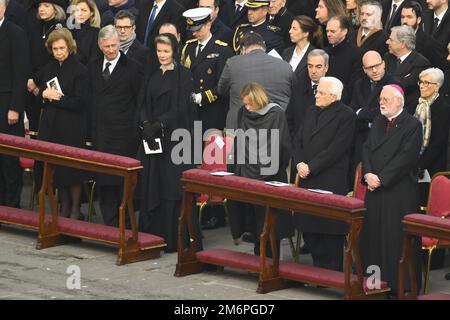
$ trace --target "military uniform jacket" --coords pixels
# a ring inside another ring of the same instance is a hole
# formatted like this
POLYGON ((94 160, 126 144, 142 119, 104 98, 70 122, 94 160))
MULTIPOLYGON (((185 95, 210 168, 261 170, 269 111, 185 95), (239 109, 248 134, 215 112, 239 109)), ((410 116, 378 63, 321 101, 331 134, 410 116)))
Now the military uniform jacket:
POLYGON ((221 75, 227 59, 234 54, 228 44, 220 40, 216 40, 213 35, 206 45, 196 58, 196 54, 198 43, 198 39, 192 39, 187 41, 182 51, 182 56, 181 61, 183 65, 191 71, 194 81, 194 92, 202 94, 202 101, 199 110, 199 116, 202 121, 203 129, 213 128, 222 129, 225 123, 228 101, 227 97, 219 97, 217 90, 217 85, 221 75))
POLYGON ((282 33, 280 28, 276 26, 270 25, 267 20, 265 22, 255 27, 250 24, 242 24, 238 26, 235 30, 233 38, 233 48, 235 53, 239 53, 240 47, 240 41, 244 34, 251 31, 256 32, 262 36, 265 42, 266 46, 266 52, 270 52, 274 48, 281 55, 283 51, 284 47, 284 43, 282 33))

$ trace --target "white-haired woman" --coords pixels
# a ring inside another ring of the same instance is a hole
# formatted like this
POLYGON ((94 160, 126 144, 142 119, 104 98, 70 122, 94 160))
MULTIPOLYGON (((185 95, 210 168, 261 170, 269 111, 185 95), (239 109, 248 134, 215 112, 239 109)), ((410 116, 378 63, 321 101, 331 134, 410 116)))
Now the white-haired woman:
MULTIPOLYGON (((429 68, 420 73, 418 81, 420 96, 415 113, 415 117, 422 123, 423 137, 423 141, 419 161, 419 177, 423 176, 424 170, 427 170, 431 177, 437 172, 446 170, 447 162, 447 147, 449 136, 450 108, 445 98, 439 91, 444 82, 444 74, 439 68, 429 68)), ((426 201, 428 192, 428 184, 421 184, 421 205, 426 205, 426 201)))

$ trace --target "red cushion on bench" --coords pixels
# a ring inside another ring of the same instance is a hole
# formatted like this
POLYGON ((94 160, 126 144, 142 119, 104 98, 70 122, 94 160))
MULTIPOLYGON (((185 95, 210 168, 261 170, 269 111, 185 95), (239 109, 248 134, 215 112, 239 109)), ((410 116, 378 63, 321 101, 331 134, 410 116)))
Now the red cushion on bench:
MULTIPOLYGON (((119 244, 119 228, 98 224, 62 217, 58 217, 58 225, 61 233, 90 239, 99 240, 111 243, 119 244)), ((156 246, 164 245, 165 243, 163 238, 150 234, 139 232, 138 235, 138 242, 142 250, 143 249, 156 246)), ((131 230, 126 230, 125 234, 127 239, 130 238, 132 234, 131 230)))
POLYGON ((33 159, 21 157, 19 159, 20 167, 23 169, 33 169, 35 160, 33 159))
POLYGON ((199 169, 192 169, 183 172, 183 178, 224 186, 246 189, 278 196, 289 199, 301 200, 329 206, 351 209, 360 209, 364 208, 364 202, 355 198, 338 195, 322 194, 299 188, 293 186, 277 187, 268 185, 263 181, 236 176, 214 176, 210 174, 210 171, 199 169))
MULTIPOLYGON (((39 227, 39 216, 38 212, 10 207, 4 206, 0 206, 0 221, 4 223, 11 223, 17 225, 27 226, 36 229, 39 227)), ((46 217, 46 222, 50 221, 50 216, 46 217)))
MULTIPOLYGON (((248 270, 248 271, 259 272, 259 257, 250 254, 224 249, 218 248, 216 249, 212 249, 201 251, 196 253, 196 257, 200 262, 210 264, 218 265, 226 267, 248 270)), ((271 259, 267 259, 268 263, 271 263, 271 259)))
MULTIPOLYGON (((311 283, 318 283, 322 285, 331 287, 336 288, 345 288, 345 276, 343 272, 320 268, 314 266, 295 263, 283 261, 280 261, 280 267, 279 271, 281 277, 288 279, 311 283)), ((380 289, 386 289, 388 284, 382 280, 380 284, 380 289)), ((357 276, 355 275, 351 275, 351 280, 356 282, 357 276)), ((366 285, 366 281, 364 281, 364 290, 369 291, 366 285)))
POLYGON ((417 300, 450 300, 450 294, 442 293, 432 293, 430 294, 417 296, 417 300))
POLYGON ((116 155, 95 151, 85 149, 62 145, 54 143, 32 139, 28 139, 21 137, 0 133, 0 144, 17 147, 19 148, 32 150, 64 157, 75 158, 95 162, 104 163, 108 165, 118 166, 128 168, 133 168, 138 167, 141 165, 140 161, 132 158, 116 155))
POLYGON ((424 225, 428 225, 441 228, 448 229, 450 233, 450 219, 445 219, 438 217, 431 216, 422 214, 409 214, 404 217, 405 222, 406 221, 407 221, 424 224, 424 225))

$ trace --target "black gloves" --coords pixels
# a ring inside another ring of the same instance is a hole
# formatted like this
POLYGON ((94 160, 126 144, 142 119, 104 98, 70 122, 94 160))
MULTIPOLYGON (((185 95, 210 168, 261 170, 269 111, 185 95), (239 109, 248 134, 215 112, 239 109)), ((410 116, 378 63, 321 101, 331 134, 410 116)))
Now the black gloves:
POLYGON ((418 170, 418 177, 419 179, 423 179, 424 177, 424 169, 420 168, 418 170))
POLYGON ((140 127, 142 131, 142 135, 143 139, 148 140, 146 141, 152 140, 156 138, 158 138, 162 136, 162 131, 163 127, 161 123, 158 121, 148 122, 150 121, 144 121, 141 125, 140 127))

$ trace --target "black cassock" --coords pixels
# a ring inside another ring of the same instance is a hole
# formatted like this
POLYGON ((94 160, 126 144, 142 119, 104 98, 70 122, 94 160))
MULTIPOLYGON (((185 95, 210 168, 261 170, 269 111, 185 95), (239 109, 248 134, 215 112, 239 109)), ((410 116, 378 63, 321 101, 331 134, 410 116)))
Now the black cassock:
POLYGON ((140 231, 148 232, 163 237, 167 244, 166 252, 175 251, 177 247, 178 223, 181 202, 182 190, 180 179, 183 171, 193 167, 191 164, 175 164, 171 156, 172 150, 178 141, 171 141, 172 132, 176 129, 184 129, 192 133, 193 122, 196 118, 196 108, 190 100, 190 94, 193 90, 192 76, 188 70, 181 66, 177 66, 174 70, 163 73, 160 69, 147 76, 139 98, 139 122, 148 121, 159 121, 163 124, 164 135, 161 139, 163 153, 146 155, 141 144, 137 157, 142 161, 143 169, 140 175, 141 197, 141 209, 139 219, 139 227, 140 231))
MULTIPOLYGON (((381 279, 388 282, 392 292, 396 293, 398 286, 398 266, 403 244, 403 230, 401 221, 406 214, 419 212, 417 181, 417 170, 419 154, 422 142, 422 128, 420 122, 404 110, 397 118, 391 128, 386 131, 387 119, 381 115, 375 118, 367 140, 363 148, 363 176, 368 173, 372 173, 378 176, 382 185, 373 192, 367 191, 365 201, 367 211, 365 215, 361 235, 361 254, 364 270, 371 265, 379 266, 381 270, 381 279)), ((420 262, 416 260, 419 285, 421 276, 420 269, 420 262)), ((420 247, 417 245, 417 254, 420 247)))

